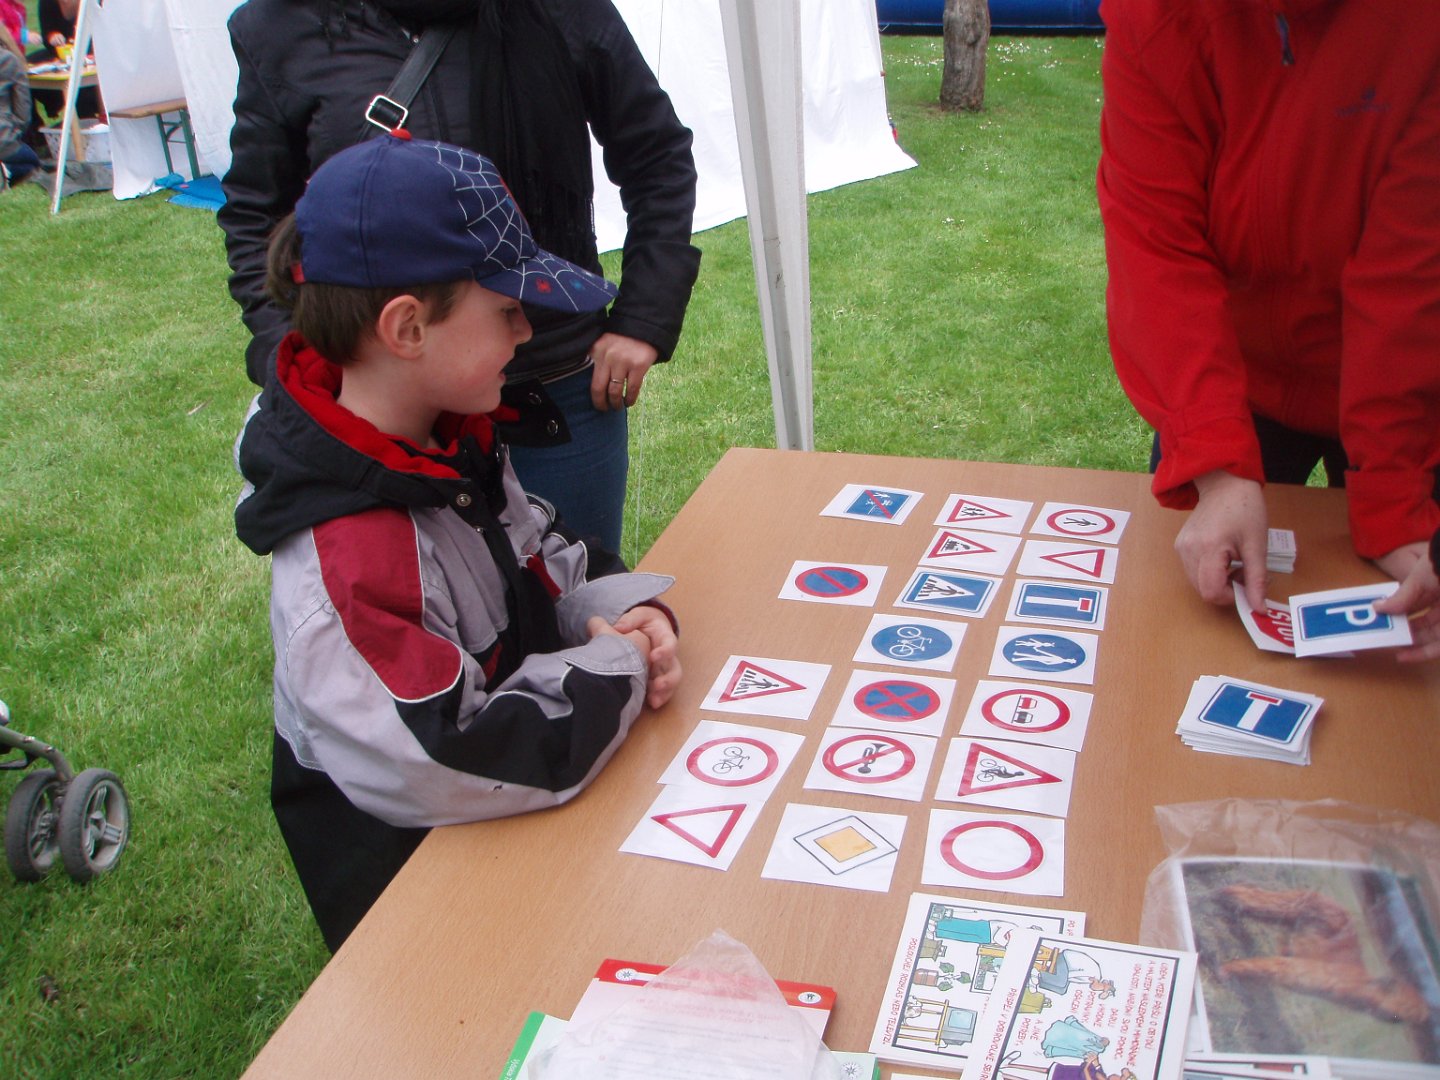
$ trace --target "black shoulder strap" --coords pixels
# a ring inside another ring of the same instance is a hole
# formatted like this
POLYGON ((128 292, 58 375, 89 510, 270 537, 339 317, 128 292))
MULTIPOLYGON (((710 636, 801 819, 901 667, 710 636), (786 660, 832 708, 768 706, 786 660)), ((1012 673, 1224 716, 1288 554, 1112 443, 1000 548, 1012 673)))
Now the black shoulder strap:
POLYGON ((457 23, 429 26, 424 30, 386 91, 374 97, 367 107, 357 141, 362 141, 373 133, 370 126, 386 131, 404 127, 409 113, 409 106, 459 28, 457 23))

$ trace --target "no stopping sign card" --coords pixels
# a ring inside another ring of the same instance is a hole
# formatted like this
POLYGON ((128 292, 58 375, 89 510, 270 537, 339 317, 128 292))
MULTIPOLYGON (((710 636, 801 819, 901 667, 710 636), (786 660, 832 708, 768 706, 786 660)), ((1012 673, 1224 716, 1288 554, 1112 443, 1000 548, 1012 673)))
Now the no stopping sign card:
POLYGON ((763 799, 773 791, 804 741, 804 735, 710 720, 700 722, 660 778, 662 784, 708 788, 714 791, 732 791, 750 800, 763 799))
POLYGON ((788 573, 778 598, 811 602, 863 606, 874 606, 887 568, 883 566, 826 562, 796 561, 788 573))
POLYGON ((1076 753, 1050 746, 1009 743, 994 739, 977 739, 961 737, 951 740, 935 794, 938 800, 1013 809, 1063 817, 1067 816, 1073 783, 1076 753))
POLYGON ((937 736, 942 733, 955 690, 955 680, 914 674, 889 675, 874 671, 859 670, 852 672, 832 721, 832 726, 937 736))
POLYGON ((854 656, 856 662, 947 671, 952 670, 965 632, 965 625, 956 622, 925 617, 916 618, 888 615, 874 615, 854 656))
POLYGON ((733 655, 727 661, 701 705, 702 709, 805 720, 809 717, 830 669, 828 665, 789 660, 733 655))
POLYGON ((805 788, 859 793, 913 801, 922 799, 937 743, 930 737, 831 727, 826 732, 804 784, 805 788))
POLYGON ((1083 539, 1102 543, 1117 544, 1131 515, 1127 511, 1058 502, 1048 502, 1043 505, 1029 531, 1035 534, 1083 539))
POLYGON ((1089 692, 1032 683, 980 680, 969 704, 960 729, 962 735, 1040 743, 1078 752, 1083 746, 1093 699, 1089 692))
POLYGON ((1040 627, 1018 627, 1005 625, 998 633, 989 673, 996 676, 1026 677, 1055 682, 1091 684, 1094 680, 1099 635, 1074 631, 1052 630, 1040 627))
POLYGON ((1064 821, 1047 817, 978 813, 932 809, 930 816, 921 881, 928 885, 1022 893, 1032 895, 1061 896, 1064 891, 1064 821))
POLYGON ((921 492, 886 486, 851 484, 845 486, 821 512, 822 516, 841 517, 897 525, 902 525, 922 497, 921 492))
POLYGON ((1022 532, 1033 504, 1029 501, 963 494, 951 494, 933 524, 940 526, 958 526, 985 531, 1017 534, 1022 532))

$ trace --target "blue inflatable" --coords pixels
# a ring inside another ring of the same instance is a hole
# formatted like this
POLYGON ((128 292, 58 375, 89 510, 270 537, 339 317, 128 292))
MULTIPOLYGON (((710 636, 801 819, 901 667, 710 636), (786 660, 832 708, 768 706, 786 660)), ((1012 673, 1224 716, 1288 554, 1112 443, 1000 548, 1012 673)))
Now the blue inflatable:
MULTIPOLYGON (((1099 0, 989 0, 992 33, 1089 33, 1104 32, 1099 15, 1099 0)), ((879 27, 882 32, 940 34, 945 0, 876 0, 879 27)))

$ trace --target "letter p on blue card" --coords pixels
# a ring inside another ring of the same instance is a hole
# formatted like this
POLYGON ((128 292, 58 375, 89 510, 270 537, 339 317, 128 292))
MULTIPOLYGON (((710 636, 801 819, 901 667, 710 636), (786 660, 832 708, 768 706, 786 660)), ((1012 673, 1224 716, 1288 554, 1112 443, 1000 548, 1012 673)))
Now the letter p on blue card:
POLYGON ((1296 656, 1302 657, 1412 644, 1412 636, 1407 619, 1376 612, 1373 605, 1398 590, 1398 582, 1378 584, 1297 595, 1290 598, 1296 656))

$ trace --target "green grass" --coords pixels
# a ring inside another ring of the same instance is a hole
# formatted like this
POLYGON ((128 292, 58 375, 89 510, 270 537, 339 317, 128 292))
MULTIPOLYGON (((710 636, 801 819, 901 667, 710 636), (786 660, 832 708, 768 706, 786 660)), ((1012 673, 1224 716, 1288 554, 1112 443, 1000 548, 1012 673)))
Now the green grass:
MULTIPOLYGON (((210 215, 149 198, 118 204, 105 195, 74 195, 55 218, 37 185, 0 195, 0 693, 13 709, 16 728, 53 741, 78 765, 114 768, 129 787, 136 821, 131 846, 114 874, 82 890, 60 875, 23 887, 0 871, 0 1012, 5 1030, 0 1076, 226 1077, 241 1071, 327 959, 270 817, 267 795, 270 726, 267 567, 233 539, 231 442, 252 391, 243 374, 244 333, 226 292, 222 241, 210 215)), ((941 58, 939 38, 886 39, 890 107, 903 145, 921 167, 810 199, 816 444, 826 450, 1134 469, 1145 460, 1149 436, 1120 394, 1108 364, 1103 317, 1103 249, 1093 190, 1099 103, 1099 43, 1092 39, 998 39, 991 44, 986 112, 949 116, 936 110, 941 58)), ((773 444, 770 397, 744 222, 700 235, 705 261, 677 358, 651 376, 632 420, 634 468, 626 555, 641 555, 728 446, 773 444)))

